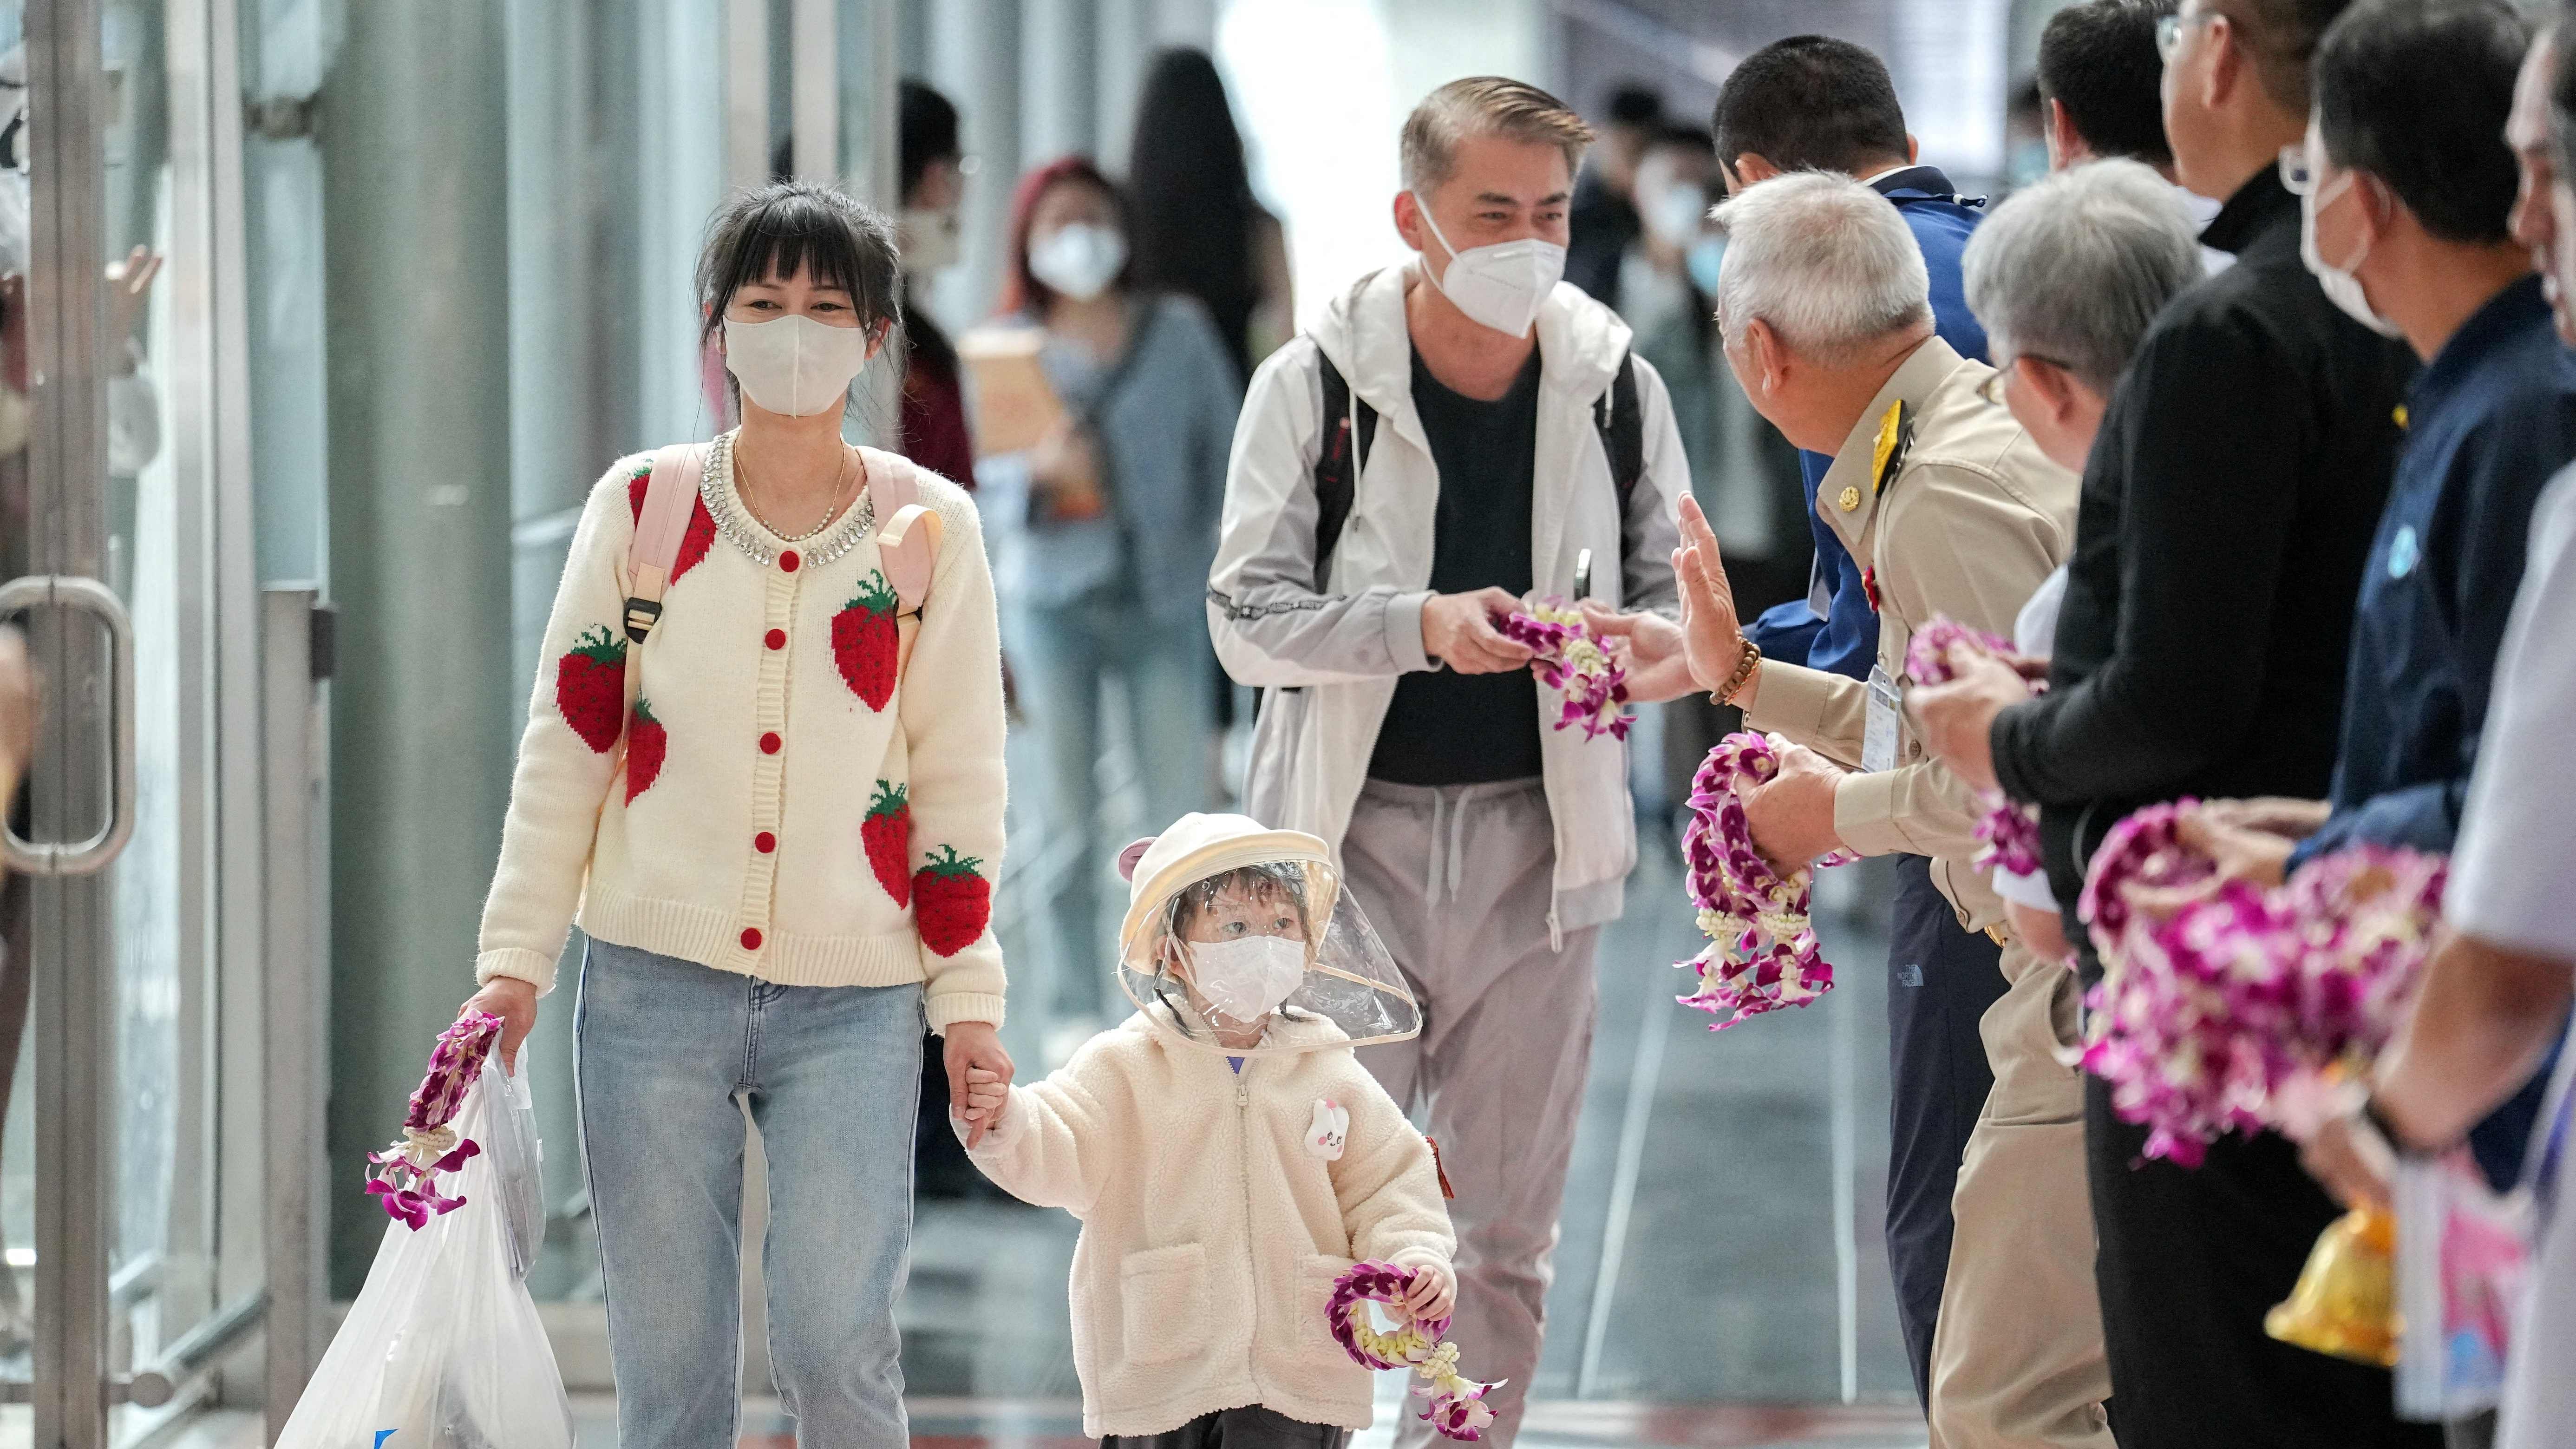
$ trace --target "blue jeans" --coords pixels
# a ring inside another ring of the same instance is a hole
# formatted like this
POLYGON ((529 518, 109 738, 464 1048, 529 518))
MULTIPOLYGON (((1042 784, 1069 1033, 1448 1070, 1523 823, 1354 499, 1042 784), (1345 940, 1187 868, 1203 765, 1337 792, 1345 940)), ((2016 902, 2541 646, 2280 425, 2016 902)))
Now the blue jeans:
POLYGON ((908 1443, 896 1316, 912 1226, 912 1160, 923 1026, 923 986, 818 988, 780 986, 640 950, 593 940, 585 960, 576 1015, 576 1065, 586 1170, 602 1250, 610 1347, 618 1393, 619 1443, 627 1449, 733 1449, 739 1424, 740 1221, 746 1136, 737 1093, 761 1129, 768 1165, 769 1223, 764 1258, 773 1377, 802 1445, 850 1449, 896 1449, 908 1443))
POLYGON ((1059 608, 1016 607, 1011 617, 1015 676, 1045 759, 1043 803, 1051 846, 1071 836, 1079 852, 1048 899, 1050 934, 1056 944, 1053 998, 1057 1016, 1107 1016, 1108 976, 1102 952, 1098 900, 1110 855, 1123 840, 1105 850, 1096 765, 1101 751, 1102 677, 1115 673, 1125 689, 1138 779, 1146 805, 1145 833, 1159 832, 1183 814, 1210 808, 1216 744, 1212 688, 1213 656, 1203 620, 1194 615, 1177 624, 1155 625, 1137 605, 1106 595, 1059 608))

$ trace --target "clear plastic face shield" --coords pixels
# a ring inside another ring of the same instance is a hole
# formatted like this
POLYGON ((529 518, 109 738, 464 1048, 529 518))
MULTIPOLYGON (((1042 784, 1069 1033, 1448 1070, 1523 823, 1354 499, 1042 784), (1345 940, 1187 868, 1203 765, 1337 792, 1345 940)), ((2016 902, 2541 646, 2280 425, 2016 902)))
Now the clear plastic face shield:
POLYGON ((1266 831, 1259 836, 1197 850, 1177 861, 1145 863, 1154 874, 1139 884, 1122 933, 1119 978, 1126 996, 1168 1033, 1192 1045, 1231 1056, 1289 1053, 1391 1042, 1418 1034, 1420 1009, 1390 956, 1314 840, 1310 852, 1295 843, 1312 838, 1266 831))

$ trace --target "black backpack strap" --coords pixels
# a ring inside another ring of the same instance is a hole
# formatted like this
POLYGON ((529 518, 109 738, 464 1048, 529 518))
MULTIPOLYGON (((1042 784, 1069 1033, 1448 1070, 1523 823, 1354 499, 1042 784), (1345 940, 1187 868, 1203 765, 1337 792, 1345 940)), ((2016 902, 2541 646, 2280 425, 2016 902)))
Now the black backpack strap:
POLYGON ((1613 476, 1623 528, 1636 487, 1645 469, 1643 427, 1632 353, 1625 353, 1610 388, 1594 404, 1594 414, 1613 476))
POLYGON ((1378 415, 1364 399, 1355 402, 1347 383, 1330 358, 1318 349, 1322 440, 1314 470, 1317 503, 1315 588, 1322 593, 1329 575, 1329 564, 1354 503, 1356 484, 1372 442, 1378 415))

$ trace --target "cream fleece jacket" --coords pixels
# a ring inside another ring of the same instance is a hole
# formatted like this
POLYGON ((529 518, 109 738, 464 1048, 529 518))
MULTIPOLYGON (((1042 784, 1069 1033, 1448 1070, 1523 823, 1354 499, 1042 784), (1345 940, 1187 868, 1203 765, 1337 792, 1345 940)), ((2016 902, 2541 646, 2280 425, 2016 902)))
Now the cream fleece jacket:
POLYGON ((1004 968, 987 919, 1004 837, 1003 711, 995 601, 975 508, 963 490, 893 454, 861 450, 871 478, 913 469, 920 497, 946 524, 908 669, 897 680, 895 600, 880 570, 872 503, 864 502, 819 537, 790 544, 762 528, 735 492, 728 435, 714 444, 655 628, 640 649, 640 690, 622 746, 625 565, 651 457, 622 459, 595 487, 577 527, 549 623, 482 928, 477 980, 512 975, 548 990, 574 917, 591 936, 788 986, 926 985, 929 1025, 1003 1020, 1004 968))
POLYGON ((1273 1023, 1271 1042, 1316 1043, 1318 1050, 1249 1055, 1239 1076, 1220 1053, 1175 1039, 1170 1012, 1155 1007, 1096 1037, 1045 1081, 1012 1089, 998 1124, 970 1155, 993 1181, 1029 1203, 1066 1208, 1083 1221, 1070 1278, 1074 1359, 1084 1391, 1085 1432, 1093 1436, 1165 1433, 1205 1413, 1257 1404, 1306 1423, 1369 1427, 1373 1380, 1332 1339, 1325 1316, 1335 1277, 1361 1259, 1448 1268, 1455 1245, 1430 1147, 1346 1045, 1327 1022, 1273 1023), (1316 1155, 1304 1140, 1324 1099, 1349 1111, 1348 1135, 1338 1159, 1316 1155))

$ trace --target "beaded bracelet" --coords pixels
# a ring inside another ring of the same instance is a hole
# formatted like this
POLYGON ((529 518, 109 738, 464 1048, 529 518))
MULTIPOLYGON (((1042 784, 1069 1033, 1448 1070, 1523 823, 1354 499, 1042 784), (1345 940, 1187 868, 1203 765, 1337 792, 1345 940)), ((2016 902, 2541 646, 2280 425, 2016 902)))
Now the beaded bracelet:
POLYGON ((1739 661, 1734 671, 1722 687, 1713 693, 1714 702, 1721 707, 1731 706, 1736 696, 1746 686, 1763 657, 1760 647, 1749 639, 1739 637, 1740 652, 1739 661))

